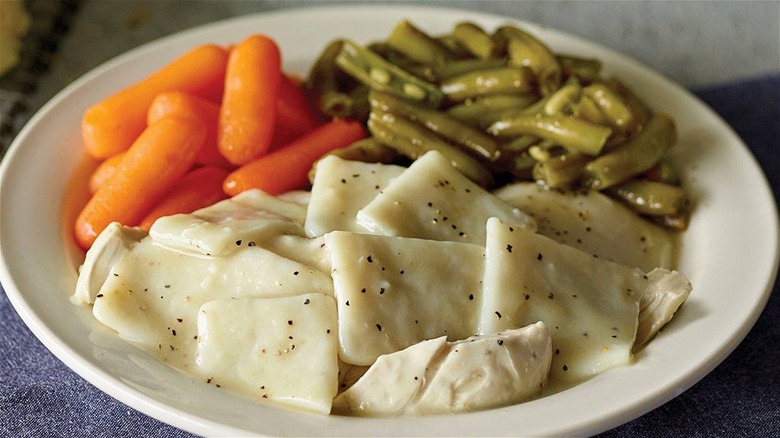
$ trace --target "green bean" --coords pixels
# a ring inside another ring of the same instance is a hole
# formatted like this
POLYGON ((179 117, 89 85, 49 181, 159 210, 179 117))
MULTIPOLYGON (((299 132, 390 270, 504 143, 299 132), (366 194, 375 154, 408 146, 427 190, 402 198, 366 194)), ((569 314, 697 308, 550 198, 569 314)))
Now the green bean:
MULTIPOLYGON (((384 163, 386 164, 393 163, 397 157, 397 152, 393 149, 381 143, 373 138, 369 137, 357 141, 345 147, 336 149, 329 152, 317 160, 318 162, 327 156, 334 155, 346 160, 373 163, 384 163)), ((317 166, 316 161, 309 171, 308 178, 311 184, 314 180, 317 166)))
POLYGON ((372 108, 397 115, 419 123, 441 136, 491 161, 495 161, 499 154, 498 144, 494 138, 444 113, 417 105, 387 93, 372 91, 369 95, 369 100, 372 108))
POLYGON ((432 69, 438 80, 448 79, 459 75, 475 71, 484 70, 488 70, 507 66, 506 60, 500 59, 478 59, 470 58, 468 59, 456 60, 445 64, 433 67, 432 69))
POLYGON ((387 39, 387 44, 391 47, 407 56, 408 58, 420 63, 433 65, 445 63, 455 57, 439 42, 416 27, 407 20, 402 20, 396 25, 387 39))
POLYGON ((326 114, 333 117, 345 117, 350 116, 354 102, 348 94, 340 90, 338 77, 341 73, 336 67, 335 60, 342 48, 343 40, 333 40, 323 51, 315 62, 309 74, 308 78, 307 87, 311 89, 315 97, 316 103, 322 113, 326 114))
POLYGON ((526 108, 534 102, 538 100, 538 96, 527 94, 501 94, 486 96, 468 101, 452 106, 446 110, 448 114, 458 119, 476 126, 486 126, 497 120, 508 110, 521 110, 526 108))
POLYGON ((633 180, 608 189, 608 193, 624 201, 633 209, 641 214, 656 216, 674 215, 680 213, 686 202, 686 198, 684 190, 680 187, 658 182, 643 180, 633 180))
POLYGON ((395 150, 381 143, 375 139, 369 137, 358 141, 346 147, 336 149, 330 152, 329 155, 335 155, 341 158, 348 160, 367 162, 374 162, 388 164, 394 162, 398 155, 395 150))
POLYGON ((582 170, 588 159, 584 156, 576 153, 572 154, 566 154, 552 157, 546 161, 536 163, 533 168, 533 173, 534 179, 544 181, 546 185, 552 188, 568 188, 572 186, 581 178, 582 170))
POLYGON ((488 128, 488 132, 494 135, 501 136, 532 135, 550 140, 571 150, 594 156, 598 155, 612 132, 610 128, 594 124, 574 118, 562 116, 534 115, 522 114, 512 116, 495 123, 488 128))
POLYGON ((364 84, 360 83, 349 91, 349 95, 353 103, 350 113, 347 117, 362 121, 367 121, 370 110, 370 105, 368 99, 370 88, 364 84))
POLYGON ((616 78, 611 78, 605 83, 611 88, 621 97, 628 107, 633 115, 635 120, 634 125, 634 129, 637 131, 643 128, 651 118, 652 112, 649 107, 630 90, 626 85, 616 78))
POLYGON ((456 40, 451 34, 440 35, 435 37, 434 39, 451 53, 454 58, 459 59, 465 59, 471 57, 471 53, 456 40))
POLYGON ((431 107, 438 107, 444 96, 436 86, 413 75, 399 67, 390 63, 377 54, 349 40, 344 40, 342 47, 336 59, 337 65, 349 75, 373 89, 384 91, 422 102, 431 107))
POLYGON ((529 67, 537 77, 540 95, 548 95, 559 87, 562 79, 562 68, 557 58, 549 48, 537 38, 522 30, 511 26, 503 26, 496 31, 497 37, 506 41, 508 57, 514 65, 529 67))
POLYGON ((500 56, 501 50, 500 45, 489 35, 481 28, 475 24, 470 22, 462 22, 456 24, 452 32, 453 38, 469 51, 472 55, 478 58, 483 59, 495 58, 500 56))
POLYGON ((589 122, 601 125, 609 125, 609 122, 607 118, 594 101, 588 95, 583 95, 579 100, 571 106, 572 116, 585 120, 589 122))
POLYGON ((441 91, 453 102, 461 102, 465 100, 490 95, 512 93, 525 94, 533 92, 535 88, 534 75, 527 67, 502 67, 493 69, 474 71, 455 76, 441 81, 440 86, 441 91))
POLYGON ((671 164, 665 159, 663 159, 654 166, 643 175, 647 180, 665 183, 675 185, 679 185, 679 176, 671 164))
POLYGON ((556 56, 561 66, 564 78, 574 78, 583 83, 588 84, 598 79, 602 66, 601 62, 599 60, 590 58, 582 58, 570 55, 564 55, 560 54, 556 56))
POLYGON ((591 187, 599 190, 614 186, 646 171, 653 167, 676 141, 676 131, 674 123, 668 115, 656 114, 650 120, 645 128, 639 133, 627 140, 621 145, 588 163, 585 168, 586 184, 591 187))
POLYGON ((582 91, 585 95, 591 98, 606 117, 612 127, 621 132, 628 132, 632 131, 635 121, 634 116, 629 107, 623 101, 619 95, 603 83, 595 82, 585 87, 582 91))
POLYGON ((486 187, 493 183, 493 175, 480 163, 467 153, 450 144, 445 140, 419 124, 393 114, 373 109, 370 115, 368 125, 371 132, 380 142, 384 143, 410 158, 415 159, 430 150, 435 150, 445 155, 460 172, 481 185, 486 187))
POLYGON ((544 105, 544 113, 548 115, 568 115, 572 113, 572 107, 580 101, 583 90, 579 83, 571 82, 561 87, 553 93, 548 96, 544 105))

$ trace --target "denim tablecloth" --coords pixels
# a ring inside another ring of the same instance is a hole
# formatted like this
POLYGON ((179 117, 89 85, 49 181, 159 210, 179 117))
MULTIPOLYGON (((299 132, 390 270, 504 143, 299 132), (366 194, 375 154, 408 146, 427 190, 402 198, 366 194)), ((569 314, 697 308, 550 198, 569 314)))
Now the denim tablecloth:
MULTIPOLYGON (((0 436, 39 437, 53 436, 70 437, 93 436, 107 437, 144 436, 181 437, 190 435, 131 409, 98 390, 69 369, 47 350, 27 328, 11 306, 5 294, 0 294, 0 436)), ((741 436, 780 437, 780 286, 776 285, 765 310, 742 344, 717 368, 692 388, 663 406, 631 422, 606 433, 605 437, 663 436, 737 437, 741 436)), ((761 163, 777 198, 780 191, 780 76, 769 76, 746 81, 692 90, 716 110, 738 133, 761 163)))

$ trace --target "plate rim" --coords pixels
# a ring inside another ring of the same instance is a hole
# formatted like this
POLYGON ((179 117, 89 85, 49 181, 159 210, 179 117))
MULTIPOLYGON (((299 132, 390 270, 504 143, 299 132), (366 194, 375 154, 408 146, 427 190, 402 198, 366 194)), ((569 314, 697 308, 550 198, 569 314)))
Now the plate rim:
MULTIPOLYGON (((12 305, 25 323, 35 335, 57 358, 82 377, 117 400, 168 424, 196 433, 207 431, 220 431, 231 434, 250 434, 254 432, 237 429, 199 417, 166 404, 125 384, 118 383, 116 378, 83 358, 74 350, 60 339, 33 310, 16 284, 13 274, 9 271, 4 248, 0 240, 0 280, 12 305), (172 415, 176 421, 171 423, 172 415)), ((343 10, 348 4, 327 5, 286 8, 230 18, 200 25, 151 41, 102 63, 60 91, 39 110, 23 128, 14 140, 0 167, 0 181, 5 181, 9 166, 21 149, 20 145, 48 111, 94 78, 102 75, 116 65, 187 36, 201 33, 210 28, 241 22, 248 22, 275 16, 343 10)), ((747 335, 763 311, 777 279, 778 265, 780 258, 780 237, 777 232, 778 226, 777 204, 771 193, 766 175, 761 171, 760 175, 765 183, 762 188, 769 191, 773 216, 770 220, 775 226, 774 263, 766 280, 762 298, 755 306, 738 333, 733 333, 726 346, 707 363, 707 371, 698 375, 681 376, 678 380, 680 391, 676 394, 653 394, 654 404, 640 408, 624 409, 621 414, 620 424, 633 419, 668 401, 700 380, 725 359, 747 335)), ((516 23, 534 30, 546 29, 564 37, 579 40, 625 62, 629 62, 657 76, 678 93, 682 93, 693 99, 723 126, 730 130, 743 152, 747 152, 754 166, 761 168, 755 157, 742 140, 722 118, 696 96, 651 68, 612 49, 563 31, 510 17, 470 10, 438 6, 404 5, 404 13, 408 14, 436 12, 455 15, 470 14, 481 19, 516 23)), ((349 5, 351 13, 380 12, 384 10, 399 11, 400 5, 363 4, 349 5)), ((617 425, 607 418, 594 421, 589 431, 595 433, 617 425)))

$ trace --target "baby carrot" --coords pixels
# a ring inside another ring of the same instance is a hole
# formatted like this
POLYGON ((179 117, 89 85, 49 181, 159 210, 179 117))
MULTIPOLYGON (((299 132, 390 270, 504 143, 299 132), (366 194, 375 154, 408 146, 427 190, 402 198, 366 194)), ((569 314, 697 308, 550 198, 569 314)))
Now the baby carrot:
POLYGON ((195 164, 206 165, 215 165, 223 167, 233 167, 221 153, 217 146, 217 128, 219 116, 219 105, 186 92, 173 90, 161 93, 156 96, 150 105, 147 116, 147 124, 150 125, 164 117, 173 115, 198 117, 203 121, 207 131, 205 143, 196 156, 195 164))
POLYGON ((156 72, 142 80, 97 103, 86 110, 82 120, 82 136, 86 150, 93 157, 103 159, 127 149, 146 127, 147 111, 154 97, 161 92, 175 89, 189 92, 202 97, 207 97, 221 94, 228 55, 224 48, 214 45, 202 45, 188 52, 156 72))
POLYGON ((119 163, 120 163, 125 152, 121 152, 112 156, 101 162, 91 175, 88 184, 90 193, 94 194, 114 174, 119 163))
POLYGON ((219 120, 218 145, 221 152, 233 164, 242 165, 264 154, 270 146, 274 130, 276 115, 276 106, 282 77, 280 52, 275 42, 265 35, 252 35, 235 46, 230 53, 225 76, 225 85, 219 120))
POLYGON ((205 166, 190 171, 162 198, 145 218, 141 221, 139 226, 148 231, 156 220, 161 217, 181 213, 189 213, 227 198, 222 188, 222 184, 228 173, 226 169, 215 166, 205 166))
POLYGON ((137 225, 151 209, 177 182, 193 165, 196 152, 202 147, 206 134, 206 130, 201 120, 190 117, 166 117, 145 129, 128 150, 118 166, 115 173, 91 198, 77 217, 74 228, 76 240, 82 248, 87 249, 91 246, 97 236, 109 223, 116 221, 125 225, 137 225))
POLYGON ((300 81, 285 74, 282 78, 276 108, 276 122, 271 149, 276 149, 313 130, 320 122, 309 104, 308 99, 300 81))
POLYGON ((366 136, 362 124, 356 121, 342 119, 333 121, 319 127, 288 145, 242 166, 231 173, 225 180, 223 188, 228 195, 233 196, 245 190, 253 188, 259 188, 270 194, 277 194, 303 187, 308 183, 308 172, 315 161, 329 151, 346 146, 366 136))

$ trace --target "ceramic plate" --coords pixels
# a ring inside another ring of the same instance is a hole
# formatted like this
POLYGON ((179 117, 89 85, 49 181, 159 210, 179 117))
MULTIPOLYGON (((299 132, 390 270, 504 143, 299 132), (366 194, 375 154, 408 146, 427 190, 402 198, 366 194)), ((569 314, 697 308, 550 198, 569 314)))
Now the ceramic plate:
POLYGON ((368 419, 302 414, 248 401, 175 372, 124 342, 93 319, 89 310, 69 303, 82 255, 76 249, 69 234, 74 205, 83 199, 85 174, 89 169, 80 141, 80 116, 89 105, 149 74, 199 43, 234 43, 255 32, 267 33, 279 41, 286 71, 306 73, 315 56, 331 38, 347 36, 362 43, 384 38, 399 19, 408 18, 431 34, 448 32, 457 21, 472 20, 489 29, 512 20, 468 11, 404 6, 349 6, 291 10, 243 17, 196 28, 138 48, 99 67, 59 93, 22 130, 2 164, 0 195, 0 239, 2 284, 15 308, 29 327, 53 353, 92 384, 130 406, 174 426, 202 435, 445 435, 585 435, 607 430, 648 412, 686 390, 720 363, 742 341, 766 303, 777 268, 778 226, 775 203, 763 174, 743 143, 721 119, 688 92, 633 60, 582 39, 528 23, 516 23, 537 34, 556 51, 601 58, 607 74, 617 74, 655 109, 672 114, 678 123, 680 144, 673 153, 696 206, 692 221, 682 240, 679 267, 695 286, 690 298, 663 332, 627 367, 611 371, 567 390, 521 405, 463 415, 416 418, 368 419))

